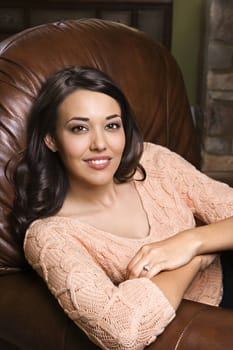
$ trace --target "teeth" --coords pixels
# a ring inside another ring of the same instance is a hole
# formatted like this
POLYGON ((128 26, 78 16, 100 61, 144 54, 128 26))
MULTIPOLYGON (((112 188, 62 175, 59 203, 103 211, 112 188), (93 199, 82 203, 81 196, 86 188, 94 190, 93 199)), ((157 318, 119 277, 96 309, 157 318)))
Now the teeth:
POLYGON ((108 160, 103 160, 99 159, 101 160, 90 160, 89 162, 93 164, 98 164, 96 165, 104 164, 108 162, 108 160))

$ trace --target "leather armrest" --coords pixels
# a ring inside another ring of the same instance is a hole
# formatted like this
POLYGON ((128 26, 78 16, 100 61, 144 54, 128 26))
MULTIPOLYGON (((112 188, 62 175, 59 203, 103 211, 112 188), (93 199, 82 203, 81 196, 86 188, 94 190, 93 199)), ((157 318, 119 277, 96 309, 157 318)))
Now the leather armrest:
POLYGON ((149 350, 205 350, 209 349, 214 350, 233 350, 233 310, 228 309, 224 309, 186 300, 183 300, 177 312, 177 316, 165 330, 163 334, 157 338, 156 342, 147 348, 149 350))
MULTIPOLYGON (((0 346, 2 342, 9 342, 9 350, 11 350, 13 345, 17 346, 16 349, 27 350, 97 350, 100 349, 90 341, 87 337, 67 316, 59 305, 54 297, 50 293, 43 280, 32 270, 25 272, 0 276, 0 346)), ((5 344, 3 350, 8 350, 5 344)))
MULTIPOLYGON (((98 350, 99 348, 90 341, 87 337, 65 314, 55 299, 50 293, 41 278, 39 278, 33 270, 28 272, 11 275, 0 276, 0 347, 2 342, 4 350, 12 350, 16 349, 31 350, 98 350)), ((177 312, 177 316, 166 329, 157 339, 154 343, 147 347, 148 350, 204 350, 208 349, 215 350, 233 350, 233 310, 224 309, 213 307, 198 303, 183 300, 177 312)))

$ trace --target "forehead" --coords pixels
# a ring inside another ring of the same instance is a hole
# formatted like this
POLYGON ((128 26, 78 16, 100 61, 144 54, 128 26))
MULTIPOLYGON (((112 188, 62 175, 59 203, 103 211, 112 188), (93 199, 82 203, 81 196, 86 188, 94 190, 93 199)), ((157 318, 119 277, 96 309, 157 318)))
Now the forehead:
POLYGON ((58 115, 61 116, 67 115, 69 116, 75 114, 77 117, 77 113, 83 116, 91 117, 92 115, 101 114, 112 112, 120 114, 120 107, 117 101, 109 95, 99 92, 92 91, 83 89, 80 89, 73 92, 66 97, 60 105, 58 111, 58 115))

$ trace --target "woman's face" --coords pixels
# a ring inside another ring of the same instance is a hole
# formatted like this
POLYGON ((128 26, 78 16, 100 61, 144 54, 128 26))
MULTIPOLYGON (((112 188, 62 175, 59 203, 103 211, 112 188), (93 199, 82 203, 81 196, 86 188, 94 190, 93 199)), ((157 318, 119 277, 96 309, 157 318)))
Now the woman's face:
POLYGON ((82 89, 74 92, 67 96, 58 109, 58 119, 57 123, 56 134, 54 138, 49 135, 46 136, 45 141, 48 147, 53 150, 56 149, 68 173, 70 184, 76 184, 84 186, 101 186, 113 182, 114 175, 120 163, 125 144, 125 135, 121 115, 121 110, 118 102, 109 96, 103 93, 86 90, 82 89))

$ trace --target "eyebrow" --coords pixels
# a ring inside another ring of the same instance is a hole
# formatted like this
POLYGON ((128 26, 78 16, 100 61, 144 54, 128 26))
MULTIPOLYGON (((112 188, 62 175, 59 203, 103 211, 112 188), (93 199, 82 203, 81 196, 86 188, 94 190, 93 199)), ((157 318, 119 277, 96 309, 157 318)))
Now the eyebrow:
MULTIPOLYGON (((73 117, 66 122, 66 124, 74 120, 87 122, 91 119, 84 117, 80 117, 76 116, 74 117, 73 117)), ((111 115, 110 115, 105 118, 106 120, 110 120, 116 118, 121 118, 121 116, 117 114, 113 114, 111 115)))

